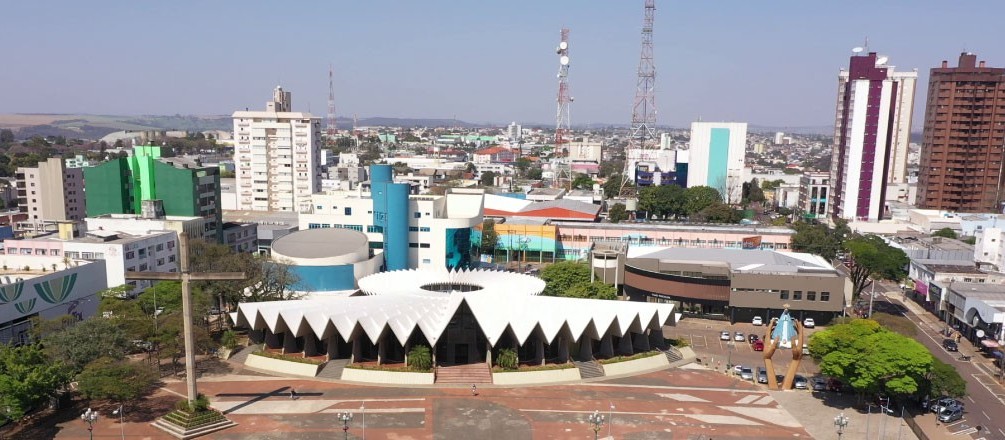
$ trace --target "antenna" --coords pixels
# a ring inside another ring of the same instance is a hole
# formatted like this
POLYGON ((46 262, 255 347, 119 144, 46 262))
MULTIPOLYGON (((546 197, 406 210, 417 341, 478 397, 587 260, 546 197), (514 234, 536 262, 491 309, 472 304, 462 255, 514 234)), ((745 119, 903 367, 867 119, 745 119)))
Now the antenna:
POLYGON ((883 55, 881 55, 877 58, 876 63, 877 66, 885 65, 888 61, 888 57, 883 55))
POLYGON ((572 99, 569 93, 568 78, 569 62, 570 64, 568 39, 569 33, 569 28, 561 28, 561 41, 556 50, 559 60, 560 67, 557 76, 559 84, 557 99, 556 128, 553 156, 554 187, 560 187, 563 176, 571 182, 571 172, 569 168, 568 158, 562 158, 563 145, 569 142, 569 136, 571 128, 570 106, 572 99))
POLYGON ((655 132, 656 118, 655 91, 656 70, 654 62, 653 37, 653 28, 655 13, 655 0, 645 0, 642 34, 641 50, 637 76, 637 88, 633 105, 631 129, 620 191, 620 197, 633 198, 637 196, 637 187, 627 185, 634 180, 635 170, 635 164, 639 161, 648 160, 649 150, 654 149, 658 140, 655 132), (638 161, 633 161, 629 154, 633 151, 639 151, 638 161))
POLYGON ((854 47, 852 50, 853 53, 857 54, 863 52, 863 47, 854 47))
POLYGON ((329 139, 333 140, 337 131, 336 123, 335 104, 333 81, 333 67, 330 63, 329 70, 329 89, 328 104, 326 126, 326 133, 329 139))

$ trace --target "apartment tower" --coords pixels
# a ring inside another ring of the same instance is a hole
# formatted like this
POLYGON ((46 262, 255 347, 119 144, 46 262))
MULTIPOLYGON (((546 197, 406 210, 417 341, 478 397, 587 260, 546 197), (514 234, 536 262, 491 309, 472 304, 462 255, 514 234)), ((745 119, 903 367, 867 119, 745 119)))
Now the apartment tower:
POLYGON ((36 168, 20 167, 16 169, 16 181, 19 209, 28 216, 27 222, 31 229, 38 231, 46 230, 45 224, 52 224, 59 221, 73 221, 83 219, 85 215, 84 176, 81 168, 67 168, 61 158, 50 158, 43 162, 39 162, 36 168))
POLYGON ((1005 204, 1003 162, 1003 149, 1005 145, 1005 68, 987 68, 984 61, 977 62, 977 55, 970 53, 961 53, 957 67, 948 67, 947 61, 943 61, 941 67, 931 69, 926 110, 918 189, 918 205, 923 208, 965 212, 1000 212, 1005 204))
POLYGON ((321 190, 321 119, 308 113, 292 112, 291 93, 276 87, 272 100, 266 103, 266 111, 239 111, 233 112, 237 201, 238 210, 303 212, 309 209, 312 194, 321 190))
POLYGON ((851 220, 877 221, 884 217, 887 182, 905 180, 907 149, 911 127, 911 119, 917 76, 917 72, 896 72, 893 66, 886 65, 888 59, 871 52, 865 55, 856 54, 851 57, 849 69, 839 72, 835 125, 834 147, 832 151, 830 205, 833 217, 851 220))
POLYGON ((726 203, 740 203, 742 192, 742 176, 745 160, 747 133, 747 123, 723 122, 692 122, 691 127, 687 187, 708 186, 718 190, 726 203))

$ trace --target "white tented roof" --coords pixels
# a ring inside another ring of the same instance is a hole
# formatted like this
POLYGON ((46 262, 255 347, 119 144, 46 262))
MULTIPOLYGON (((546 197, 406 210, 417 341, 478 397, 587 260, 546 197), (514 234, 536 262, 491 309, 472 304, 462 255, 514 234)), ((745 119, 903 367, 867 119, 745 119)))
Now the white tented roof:
POLYGON ((403 346, 417 328, 431 344, 435 345, 462 303, 467 305, 491 345, 495 346, 509 327, 521 345, 538 329, 548 344, 560 334, 567 334, 576 342, 584 335, 597 339, 608 333, 623 337, 628 332, 640 333, 645 329, 657 329, 676 322, 672 304, 583 299, 539 296, 546 284, 536 277, 509 272, 484 270, 466 270, 450 272, 445 270, 407 270, 378 273, 358 280, 362 296, 239 304, 237 312, 231 315, 236 324, 258 330, 266 328, 275 333, 290 332, 299 337, 311 332, 321 340, 336 332, 346 341, 352 340, 356 329, 365 333, 371 341, 377 341, 386 328, 403 346))

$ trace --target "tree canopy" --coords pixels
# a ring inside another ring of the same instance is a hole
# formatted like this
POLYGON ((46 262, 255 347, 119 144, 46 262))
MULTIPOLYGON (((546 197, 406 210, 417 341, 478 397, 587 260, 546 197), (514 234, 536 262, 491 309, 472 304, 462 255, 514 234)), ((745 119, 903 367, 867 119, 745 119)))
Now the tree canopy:
POLYGON ((117 324, 114 320, 96 316, 65 327, 58 331, 53 331, 43 337, 42 344, 51 359, 64 361, 71 374, 76 374, 83 370, 86 365, 101 357, 110 357, 114 359, 122 359, 128 351, 131 343, 126 334, 117 324))
POLYGON ((571 183, 572 188, 577 189, 583 189, 592 190, 594 184, 595 184, 594 180, 585 174, 577 174, 571 183))
POLYGON ((562 261, 551 265, 543 269, 539 277, 547 283, 542 295, 547 296, 602 299, 616 299, 616 289, 612 286, 597 282, 590 283, 590 270, 588 264, 576 262, 562 261))
POLYGON ((46 356, 38 345, 25 345, 16 347, 6 344, 0 344, 0 407, 10 410, 5 414, 13 420, 20 419, 28 411, 45 403, 56 391, 70 381, 67 370, 59 360, 52 360, 46 356))
POLYGON ((684 193, 685 199, 683 206, 685 213, 689 216, 699 212, 716 203, 724 203, 723 195, 717 190, 711 187, 705 186, 696 186, 687 188, 684 193))
POLYGON ((480 254, 492 255, 498 243, 499 236, 495 228, 495 221, 491 219, 487 219, 483 220, 480 249, 480 254))
POLYGON ((844 239, 850 232, 844 220, 837 220, 835 228, 831 228, 825 224, 817 223, 797 222, 792 225, 796 232, 792 237, 791 244, 794 251, 810 253, 820 256, 832 262, 844 248, 844 239))
POLYGON ((676 218, 685 215, 684 207, 686 190, 676 185, 663 185, 661 186, 651 186, 640 189, 638 206, 639 210, 647 212, 650 217, 665 218, 676 218))
POLYGON ((903 250, 891 246, 874 234, 865 236, 856 236, 845 242, 845 248, 848 252, 849 258, 848 265, 853 288, 853 294, 856 298, 871 282, 869 278, 899 281, 907 275, 905 267, 911 262, 903 250))
POLYGON ((624 204, 619 202, 614 204, 609 210, 608 214, 608 218, 611 223, 618 223, 622 221, 627 220, 629 217, 624 204))
POLYGON ((132 363, 127 361, 104 357, 100 358, 89 364, 85 368, 77 377, 78 388, 82 395, 89 399, 102 399, 122 402, 136 399, 144 394, 156 381, 156 374, 147 365, 140 363, 132 363))
POLYGON ((958 234, 952 228, 946 227, 936 231, 931 235, 934 237, 941 237, 954 239, 958 238, 958 234))

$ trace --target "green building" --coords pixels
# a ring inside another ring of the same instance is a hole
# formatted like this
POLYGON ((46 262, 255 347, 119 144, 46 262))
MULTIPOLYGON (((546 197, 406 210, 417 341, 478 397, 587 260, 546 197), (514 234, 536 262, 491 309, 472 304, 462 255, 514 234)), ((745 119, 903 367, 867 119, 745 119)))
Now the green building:
POLYGON ((130 157, 114 159, 96 166, 84 169, 86 212, 88 217, 110 214, 142 214, 141 203, 145 200, 162 200, 165 214, 176 216, 198 216, 207 218, 206 228, 213 229, 218 242, 222 240, 222 219, 220 179, 220 172, 218 167, 202 167, 199 163, 188 160, 161 157, 161 146, 135 146, 130 157))

